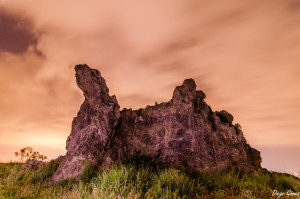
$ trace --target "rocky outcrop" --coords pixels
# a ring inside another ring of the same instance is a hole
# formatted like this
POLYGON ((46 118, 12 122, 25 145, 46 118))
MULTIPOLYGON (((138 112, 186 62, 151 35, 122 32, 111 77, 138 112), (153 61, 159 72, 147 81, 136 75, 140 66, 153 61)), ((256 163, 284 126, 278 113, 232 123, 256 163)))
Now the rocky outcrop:
POLYGON ((72 124, 72 131, 67 141, 67 154, 57 171, 52 180, 57 181, 71 177, 75 178, 79 176, 85 159, 95 165, 105 166, 119 163, 128 157, 137 154, 150 156, 157 161, 169 163, 180 166, 203 170, 210 170, 221 169, 227 166, 235 166, 241 169, 250 171, 259 170, 261 161, 260 153, 248 145, 240 128, 232 124, 233 116, 225 111, 213 112, 204 100, 206 96, 201 90, 196 90, 196 85, 193 79, 186 79, 182 85, 175 88, 172 99, 168 102, 146 107, 138 110, 124 109, 119 113, 119 106, 115 97, 110 97, 104 80, 98 71, 91 69, 85 65, 79 65, 75 66, 77 83, 84 94, 85 100, 72 124))
POLYGON ((77 85, 83 92, 85 99, 79 110, 77 117, 75 117, 72 123, 72 130, 67 140, 66 147, 67 153, 54 175, 52 176, 51 181, 55 182, 69 178, 78 178, 83 169, 84 162, 88 161, 95 165, 100 165, 111 140, 114 135, 120 114, 118 102, 115 96, 109 96, 109 90, 104 79, 101 75, 100 72, 94 69, 90 69, 87 65, 76 65, 75 69, 77 85))
POLYGON ((208 170, 221 169, 227 166, 236 166, 243 170, 256 170, 260 168, 261 157, 259 152, 248 145, 241 130, 232 125, 233 116, 225 111, 217 112, 214 113, 204 100, 206 96, 202 91, 196 89, 196 85, 193 79, 189 79, 184 81, 182 86, 176 87, 171 101, 167 103, 162 103, 155 106, 149 106, 144 109, 136 110, 124 109, 121 114, 115 136, 110 147, 103 164, 111 164, 115 162, 119 162, 132 155, 139 154, 147 155, 158 161, 171 163, 175 165, 204 170, 208 170))
POLYGON ((23 164, 22 163, 21 169, 25 170, 29 170, 38 168, 44 165, 44 162, 39 160, 31 159, 30 159, 27 161, 23 164))

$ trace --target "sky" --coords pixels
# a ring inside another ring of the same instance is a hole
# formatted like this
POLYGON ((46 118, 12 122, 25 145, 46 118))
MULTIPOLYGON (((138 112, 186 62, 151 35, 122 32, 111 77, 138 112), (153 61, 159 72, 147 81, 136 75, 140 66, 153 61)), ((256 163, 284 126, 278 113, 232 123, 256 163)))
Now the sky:
POLYGON ((155 0, 151 1, 137 0, 120 1, 112 0, 92 0, 88 1, 70 0, 26 0, 0 0, 0 161, 9 161, 14 159, 14 152, 23 147, 30 146, 52 159, 65 153, 65 142, 71 130, 71 123, 84 99, 82 92, 76 85, 74 65, 87 63, 90 67, 98 69, 106 80, 111 95, 116 95, 121 108, 139 108, 170 100, 175 86, 181 85, 185 78, 194 78, 198 88, 206 93, 206 101, 214 111, 226 110, 234 116, 234 123, 240 123, 248 143, 260 151, 263 159, 262 166, 272 170, 294 173, 300 171, 300 59, 300 0, 268 0, 262 1, 244 0, 211 1, 197 0, 155 0))

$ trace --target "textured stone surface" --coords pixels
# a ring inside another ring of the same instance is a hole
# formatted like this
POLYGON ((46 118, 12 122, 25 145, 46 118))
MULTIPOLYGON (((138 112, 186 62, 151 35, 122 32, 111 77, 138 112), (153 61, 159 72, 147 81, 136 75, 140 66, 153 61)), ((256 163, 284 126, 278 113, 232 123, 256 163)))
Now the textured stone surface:
POLYGON ((147 107, 139 110, 125 109, 119 112, 119 106, 115 97, 110 97, 104 80, 97 70, 93 70, 84 65, 75 66, 77 83, 80 89, 84 92, 85 100, 81 107, 77 117, 73 121, 71 134, 67 141, 67 154, 58 169, 52 180, 57 181, 70 177, 75 178, 80 174, 84 160, 90 160, 94 165, 103 166, 118 164, 129 156, 138 154, 151 156, 154 160, 202 170, 208 170, 221 169, 227 166, 236 166, 243 170, 260 170, 261 157, 259 152, 247 144, 242 131, 238 128, 232 125, 233 116, 225 111, 213 112, 204 100, 206 96, 201 90, 196 90, 196 85, 193 79, 186 79, 182 85, 175 88, 172 98, 169 102, 147 107))
POLYGON ((86 65, 75 65, 76 75, 77 86, 83 91, 85 99, 79 110, 77 117, 75 117, 72 123, 72 130, 67 140, 66 147, 67 153, 55 174, 51 179, 54 182, 69 178, 78 178, 82 171, 84 162, 86 160, 90 161, 93 165, 100 165, 105 152, 110 143, 111 138, 114 136, 115 129, 120 115, 119 106, 115 96, 109 96, 109 89, 107 88, 105 80, 101 76, 100 72, 90 68, 86 65))
POLYGON ((223 117, 217 116, 221 114, 213 113, 211 109, 205 102, 205 94, 201 91, 196 89, 196 85, 193 79, 188 79, 184 81, 182 86, 178 86, 174 91, 172 100, 167 103, 162 103, 155 106, 149 106, 144 109, 137 110, 125 109, 122 111, 116 133, 105 159, 103 165, 119 162, 131 155, 139 154, 148 155, 158 161, 171 163, 175 165, 204 170, 210 170, 221 169, 227 166, 236 166, 243 170, 256 170, 260 169, 261 158, 259 152, 248 145, 241 130, 232 125, 233 116, 225 111, 221 111, 223 117))
POLYGON ((228 123, 232 125, 233 119, 234 119, 232 115, 226 111, 225 110, 219 111, 221 112, 217 111, 215 112, 218 117, 220 118, 221 122, 226 123, 228 123))
POLYGON ((24 170, 29 170, 31 169, 38 168, 44 165, 44 162, 42 161, 31 159, 29 160, 20 167, 24 170))

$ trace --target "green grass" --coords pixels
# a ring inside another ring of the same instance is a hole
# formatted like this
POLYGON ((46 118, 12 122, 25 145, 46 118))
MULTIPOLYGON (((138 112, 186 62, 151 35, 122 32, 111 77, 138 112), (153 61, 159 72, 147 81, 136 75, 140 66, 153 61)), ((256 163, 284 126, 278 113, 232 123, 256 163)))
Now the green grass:
MULTIPOLYGON (((21 164, 15 163, 0 163, 0 198, 15 198, 19 199, 40 198, 135 198, 272 198, 273 189, 282 192, 286 192, 290 190, 294 192, 300 192, 300 180, 292 176, 285 174, 273 173, 266 171, 254 174, 241 172, 234 168, 227 168, 221 171, 212 173, 206 172, 197 172, 182 168, 176 168, 161 164, 154 163, 150 158, 143 156, 136 156, 129 159, 122 164, 106 170, 97 170, 87 161, 79 181, 67 180, 61 182, 50 186, 47 181, 57 168, 60 162, 56 161, 50 161, 40 168, 25 171, 21 170, 21 164)), ((284 196, 280 198, 294 198, 284 196)))

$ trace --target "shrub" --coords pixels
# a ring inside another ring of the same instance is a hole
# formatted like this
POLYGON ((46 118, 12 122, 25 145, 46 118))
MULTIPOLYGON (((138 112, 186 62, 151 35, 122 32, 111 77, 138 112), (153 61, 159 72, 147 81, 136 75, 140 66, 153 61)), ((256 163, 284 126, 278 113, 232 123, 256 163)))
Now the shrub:
POLYGON ((239 172, 236 170, 232 168, 225 170, 225 172, 221 172, 221 173, 216 175, 215 177, 217 178, 216 181, 216 186, 220 189, 234 189, 239 191, 241 188, 241 183, 243 180, 243 179, 239 177, 239 172))
POLYGON ((127 168, 123 166, 119 167, 121 168, 112 168, 112 169, 108 171, 104 171, 95 179, 94 183, 101 191, 106 192, 110 192, 119 194, 124 195, 132 188, 132 184, 134 173, 132 168, 127 168))
POLYGON ((89 182, 95 174, 95 167, 90 163, 92 162, 86 161, 85 160, 83 167, 83 171, 80 177, 80 180, 85 183, 89 182))
POLYGON ((39 160, 43 161, 47 159, 47 157, 43 155, 38 152, 33 150, 32 147, 25 147, 21 149, 20 150, 19 152, 15 152, 15 156, 20 158, 19 162, 23 163, 31 159, 34 160, 39 160))
POLYGON ((31 171, 32 173, 31 180, 30 178, 31 183, 36 183, 45 181, 47 179, 53 175, 56 171, 58 167, 61 162, 60 158, 55 160, 51 160, 50 162, 46 163, 41 167, 39 168, 35 171, 31 171))
POLYGON ((234 126, 238 129, 241 130, 242 128, 240 124, 238 123, 237 122, 234 126))
POLYGON ((184 173, 179 170, 172 168, 168 169, 163 170, 156 175, 153 179, 152 185, 153 185, 146 195, 149 197, 159 198, 180 197, 196 197, 196 196, 204 191, 204 187, 200 184, 198 184, 192 179, 184 173))
POLYGON ((131 156, 122 162, 122 166, 123 165, 127 167, 134 167, 134 169, 146 168, 154 172, 158 171, 158 170, 166 167, 167 166, 161 163, 158 163, 153 161, 152 157, 145 155, 134 155, 132 156, 131 156))
POLYGON ((0 163, 0 178, 5 178, 9 176, 7 175, 9 175, 12 168, 17 168, 21 166, 21 164, 20 163, 16 163, 10 162, 12 163, 0 163))
POLYGON ((276 190, 281 191, 290 190, 295 191, 298 189, 297 184, 298 183, 294 183, 295 181, 294 177, 290 176, 286 174, 282 174, 267 172, 263 172, 265 173, 262 173, 254 175, 254 180, 258 183, 262 184, 262 185, 270 187, 272 189, 278 189, 276 190))
POLYGON ((230 123, 228 124, 232 125, 233 119, 234 119, 232 115, 226 111, 224 110, 220 111, 221 112, 216 111, 216 115, 220 118, 221 122, 226 123, 230 123))
POLYGON ((147 167, 142 167, 138 168, 132 165, 122 165, 118 167, 113 168, 107 171, 99 172, 98 176, 93 180, 94 187, 100 191, 106 193, 110 193, 119 194, 124 196, 130 194, 134 194, 138 193, 142 196, 149 189, 152 175, 151 169, 147 167))

